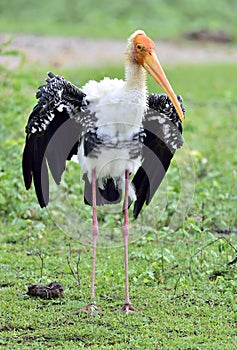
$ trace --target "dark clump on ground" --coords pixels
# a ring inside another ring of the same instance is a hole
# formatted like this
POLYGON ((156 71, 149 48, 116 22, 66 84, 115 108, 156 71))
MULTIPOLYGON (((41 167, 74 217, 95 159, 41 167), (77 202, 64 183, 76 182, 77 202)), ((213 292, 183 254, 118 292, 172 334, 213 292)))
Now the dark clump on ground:
POLYGON ((63 294, 63 287, 61 283, 57 282, 52 282, 47 285, 44 286, 40 285, 36 285, 36 284, 28 286, 28 290, 27 294, 30 296, 41 297, 39 298, 47 299, 51 299, 61 297, 63 294))

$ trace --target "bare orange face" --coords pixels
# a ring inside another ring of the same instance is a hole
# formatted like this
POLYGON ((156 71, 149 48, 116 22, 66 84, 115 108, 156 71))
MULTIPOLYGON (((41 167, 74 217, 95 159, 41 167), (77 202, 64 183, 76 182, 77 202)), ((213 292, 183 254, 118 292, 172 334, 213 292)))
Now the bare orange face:
POLYGON ((180 118, 181 122, 183 122, 184 118, 183 112, 171 85, 170 84, 160 64, 155 52, 155 45, 153 41, 148 37, 144 34, 140 33, 135 36, 133 40, 134 48, 134 58, 136 62, 144 67, 147 71, 162 88, 166 92, 173 104, 180 118))
POLYGON ((138 34, 134 39, 134 57, 137 62, 142 65, 143 65, 144 59, 146 55, 150 55, 148 54, 155 51, 155 45, 153 41, 150 38, 143 34, 138 34))

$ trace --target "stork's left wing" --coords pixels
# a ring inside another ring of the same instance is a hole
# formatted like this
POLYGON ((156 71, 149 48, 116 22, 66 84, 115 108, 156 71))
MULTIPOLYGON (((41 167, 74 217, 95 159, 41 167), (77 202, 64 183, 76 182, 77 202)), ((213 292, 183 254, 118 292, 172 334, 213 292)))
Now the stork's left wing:
POLYGON ((46 80, 46 84, 40 87, 36 95, 39 100, 37 104, 34 108, 29 118, 26 128, 26 141, 24 150, 22 163, 24 180, 26 189, 30 188, 33 179, 38 200, 41 207, 47 206, 49 199, 49 189, 48 166, 55 181, 59 185, 66 161, 72 158, 73 154, 77 154, 78 144, 83 128, 83 112, 86 105, 85 94, 78 88, 63 78, 48 72, 49 79, 46 80))
MULTIPOLYGON (((134 185, 137 198, 134 204, 134 209, 133 214, 135 218, 139 215, 144 203, 149 204, 165 175, 176 149, 181 147, 183 143, 182 132, 182 125, 178 115, 173 105, 167 95, 161 94, 162 95, 152 94, 148 96, 148 104, 149 108, 145 116, 143 124, 145 136, 143 144, 143 161, 141 167, 139 168, 132 181, 133 185, 134 185)), ((182 102, 181 96, 178 96, 178 100, 182 102)), ((184 113, 184 108, 181 106, 184 113)))

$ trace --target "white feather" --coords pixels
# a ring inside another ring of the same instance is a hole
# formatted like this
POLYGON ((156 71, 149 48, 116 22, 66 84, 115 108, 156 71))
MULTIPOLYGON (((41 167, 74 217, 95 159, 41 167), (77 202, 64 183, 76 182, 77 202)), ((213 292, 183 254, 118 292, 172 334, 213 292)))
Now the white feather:
POLYGON ((93 168, 96 169, 97 178, 119 177, 123 177, 126 168, 133 174, 140 165, 141 159, 140 155, 137 159, 130 159, 129 153, 129 149, 117 146, 133 139, 133 136, 139 132, 141 127, 145 109, 147 108, 146 101, 146 90, 133 89, 129 89, 125 81, 117 79, 104 78, 101 82, 89 81, 82 89, 86 95, 91 113, 95 113, 97 120, 96 124, 98 137, 115 146, 110 148, 100 146, 100 152, 97 158, 84 157, 84 144, 81 145, 79 150, 78 159, 84 173, 88 173, 89 180, 93 168))

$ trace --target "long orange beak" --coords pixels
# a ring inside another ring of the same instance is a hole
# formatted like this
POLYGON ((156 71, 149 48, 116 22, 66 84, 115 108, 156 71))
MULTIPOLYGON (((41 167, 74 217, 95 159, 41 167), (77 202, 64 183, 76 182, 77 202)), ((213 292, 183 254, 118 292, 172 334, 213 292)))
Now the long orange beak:
POLYGON ((143 66, 151 75, 154 79, 162 88, 167 94, 172 102, 178 114, 181 121, 182 123, 184 120, 184 116, 179 102, 176 95, 175 94, 172 87, 169 82, 162 68, 156 55, 154 51, 149 51, 145 57, 144 56, 143 66))

